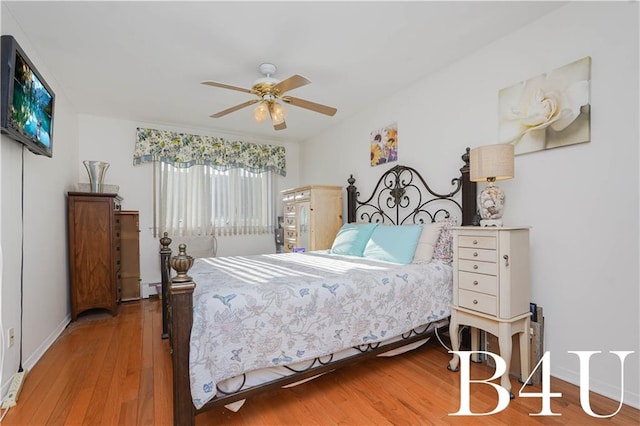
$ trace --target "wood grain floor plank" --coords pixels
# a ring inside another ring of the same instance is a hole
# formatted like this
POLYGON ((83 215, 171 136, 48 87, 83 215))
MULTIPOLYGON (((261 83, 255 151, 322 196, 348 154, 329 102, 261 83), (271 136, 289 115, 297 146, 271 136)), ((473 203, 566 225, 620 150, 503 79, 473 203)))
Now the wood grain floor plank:
MULTIPOLYGON (((130 391, 131 384, 127 382, 131 342, 135 340, 137 330, 128 310, 120 313, 121 318, 117 326, 117 338, 113 340, 114 344, 110 349, 117 354, 113 371, 107 386, 107 391, 104 397, 104 403, 109 409, 103 411, 101 419, 101 424, 108 425, 114 425, 118 423, 121 415, 122 402, 126 400, 130 391)), ((128 423, 133 424, 137 424, 137 418, 131 418, 128 423)), ((135 390, 137 391, 138 387, 136 382, 135 390)))
POLYGON ((72 424, 77 425, 82 424, 84 418, 89 408, 99 375, 103 365, 106 355, 109 350, 109 345, 112 329, 108 322, 98 320, 92 323, 87 322, 73 323, 66 329, 67 336, 86 335, 85 341, 76 343, 74 347, 82 348, 82 356, 90 360, 90 363, 84 371, 78 373, 77 379, 80 384, 80 389, 75 398, 70 405, 65 424, 72 424), (81 326, 87 328, 82 332, 74 331, 74 327, 81 326), (85 350, 88 346, 92 350, 85 350))
POLYGON ((158 303, 148 304, 148 308, 145 312, 145 325, 151 326, 152 346, 151 350, 152 354, 153 367, 152 382, 153 387, 150 395, 145 395, 153 404, 153 418, 157 424, 168 425, 173 423, 173 414, 171 408, 173 404, 172 388, 173 384, 172 376, 171 359, 168 340, 161 339, 162 329, 162 314, 161 301, 156 302, 158 303))

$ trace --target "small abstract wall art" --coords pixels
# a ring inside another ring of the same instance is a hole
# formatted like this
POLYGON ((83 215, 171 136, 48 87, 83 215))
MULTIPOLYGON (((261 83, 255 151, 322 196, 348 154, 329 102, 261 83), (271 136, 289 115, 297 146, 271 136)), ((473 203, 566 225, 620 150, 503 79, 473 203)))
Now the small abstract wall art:
POLYGON ((371 166, 375 166, 395 161, 398 159, 398 128, 396 123, 395 123, 373 132, 371 132, 370 141, 371 166))
POLYGON ((585 57, 581 59, 549 72, 500 90, 499 95, 499 143, 513 143, 515 155, 538 151, 590 141, 590 85, 591 57, 585 57))

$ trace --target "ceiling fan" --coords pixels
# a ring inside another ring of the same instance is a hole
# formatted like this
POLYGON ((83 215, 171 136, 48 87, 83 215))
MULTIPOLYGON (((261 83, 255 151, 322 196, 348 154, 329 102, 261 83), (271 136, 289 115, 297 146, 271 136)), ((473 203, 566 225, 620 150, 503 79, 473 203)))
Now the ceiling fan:
POLYGON ((259 66, 259 70, 264 76, 255 81, 251 89, 244 88, 211 81, 203 81, 201 84, 233 90, 254 94, 258 97, 209 116, 213 118, 219 118, 243 108, 258 103, 254 111, 254 117, 256 121, 263 122, 269 114, 275 130, 282 130, 286 128, 285 118, 286 110, 278 101, 327 115, 332 116, 337 112, 335 108, 290 96, 284 94, 289 91, 311 83, 311 81, 300 75, 294 75, 284 80, 280 81, 272 77, 276 70, 276 66, 270 63, 264 63, 259 66))

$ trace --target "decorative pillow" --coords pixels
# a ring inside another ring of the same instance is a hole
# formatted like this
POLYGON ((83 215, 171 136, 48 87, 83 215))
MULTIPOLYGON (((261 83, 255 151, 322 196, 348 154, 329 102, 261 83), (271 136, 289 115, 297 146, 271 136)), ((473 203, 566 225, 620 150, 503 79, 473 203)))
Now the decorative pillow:
POLYGON ((357 224, 347 223, 342 226, 335 238, 330 253, 343 255, 362 256, 366 245, 371 235, 378 226, 378 223, 369 223, 357 224))
POLYGON ((411 263, 422 231, 423 225, 409 225, 397 226, 394 225, 390 226, 378 226, 373 232, 364 250, 363 256, 367 258, 386 261, 403 264, 407 264, 411 263))
POLYGON ((452 243, 452 237, 451 226, 458 226, 458 220, 455 216, 451 216, 435 223, 443 223, 442 228, 434 249, 433 258, 445 262, 452 262, 453 258, 452 243))
POLYGON ((444 223, 440 222, 436 222, 434 223, 424 224, 414 255, 412 263, 419 264, 429 263, 432 259, 436 243, 440 235, 444 223))

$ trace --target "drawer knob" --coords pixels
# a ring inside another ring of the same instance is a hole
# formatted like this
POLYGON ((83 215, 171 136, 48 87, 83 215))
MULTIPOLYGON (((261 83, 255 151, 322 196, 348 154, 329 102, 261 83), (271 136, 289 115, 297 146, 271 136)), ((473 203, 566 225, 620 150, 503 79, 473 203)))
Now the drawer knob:
POLYGON ((477 270, 478 269, 478 265, 476 264, 474 264, 473 267, 474 270, 477 270))
POLYGON ((473 280, 473 285, 478 285, 479 284, 477 280, 475 280, 474 282, 473 280))
POLYGON ((473 301, 474 306, 475 305, 479 304, 478 303, 478 302, 475 298, 473 301))
POLYGON ((478 255, 478 252, 474 252, 473 255, 475 257, 479 256, 478 255))
POLYGON ((473 244, 476 245, 478 244, 478 241, 477 240, 473 240, 473 244))
POLYGON ((505 254, 503 257, 503 258, 505 261, 505 266, 508 267, 509 265, 509 256, 505 254))

